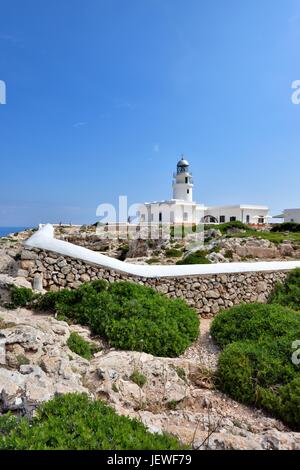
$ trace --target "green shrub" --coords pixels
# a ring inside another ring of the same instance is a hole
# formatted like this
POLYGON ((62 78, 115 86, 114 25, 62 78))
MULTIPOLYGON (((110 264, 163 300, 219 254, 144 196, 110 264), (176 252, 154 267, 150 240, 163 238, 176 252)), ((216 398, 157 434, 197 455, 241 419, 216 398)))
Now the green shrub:
POLYGON ((269 298, 269 303, 278 304, 292 308, 296 310, 300 310, 300 269, 296 269, 289 274, 286 279, 285 283, 277 283, 274 289, 269 298))
POLYGON ((17 361, 19 366, 24 365, 26 365, 30 364, 30 360, 24 355, 22 354, 18 354, 16 357, 17 361))
POLYGON ((0 449, 13 450, 170 450, 178 450, 183 448, 176 438, 164 434, 150 433, 141 422, 122 416, 117 415, 114 410, 99 400, 93 401, 87 395, 71 394, 58 396, 40 407, 32 421, 25 417, 18 418, 9 414, 0 416, 0 449))
POLYGON ((146 263, 150 265, 152 264, 156 264, 160 262, 160 259, 158 258, 149 258, 151 259, 147 259, 146 262, 146 263))
POLYGON ((272 227, 271 232, 291 232, 295 233, 296 232, 300 232, 300 223, 292 222, 284 222, 286 223, 277 224, 272 227))
POLYGON ((249 225, 242 223, 244 222, 238 221, 233 221, 224 223, 220 224, 210 225, 205 225, 205 230, 210 230, 212 229, 219 230, 224 234, 225 234, 231 231, 245 231, 249 232, 251 231, 255 232, 255 229, 249 227, 249 225))
POLYGON ((211 333, 218 344, 224 348, 220 356, 216 380, 217 385, 221 390, 242 403, 260 406, 279 417, 286 423, 296 429, 300 429, 300 367, 292 362, 293 342, 300 338, 300 313, 279 305, 271 305, 251 304, 235 307, 216 316, 212 324, 211 333))
POLYGON ((181 257, 182 255, 182 250, 180 250, 173 248, 169 248, 171 249, 167 249, 165 252, 166 257, 181 257))
POLYGON ((19 288, 13 285, 10 289, 10 293, 11 301, 9 305, 7 305, 11 308, 24 307, 31 303, 37 296, 31 289, 27 288, 23 288, 23 287, 19 288))
POLYGON ((179 402, 175 400, 169 400, 171 401, 167 402, 167 408, 170 410, 175 411, 179 402))
POLYGON ((300 315, 288 308, 277 305, 255 304, 243 304, 231 308, 231 309, 220 312, 214 319, 211 326, 211 333, 213 337, 220 346, 224 347, 232 342, 246 339, 257 340, 263 337, 279 337, 288 335, 292 330, 296 340, 300 338, 300 315))
POLYGON ((94 352, 95 352, 96 348, 94 345, 87 341, 78 334, 76 332, 72 332, 69 337, 67 341, 67 345, 71 351, 88 360, 92 358, 94 352))
POLYGON ((228 259, 232 259, 233 257, 233 252, 234 254, 233 250, 229 250, 229 249, 225 251, 224 257, 228 259))
POLYGON ((211 262, 206 258, 207 252, 208 251, 202 250, 198 250, 188 255, 182 260, 179 261, 175 264, 180 265, 199 264, 211 264, 211 262))
POLYGON ((141 388, 146 384, 147 380, 147 379, 144 374, 143 374, 137 370, 134 370, 130 377, 131 381, 138 385, 141 388))
POLYGON ((182 380, 186 382, 187 381, 186 374, 185 370, 181 367, 176 367, 175 369, 177 374, 182 380))
POLYGON ((300 375, 299 366, 294 365, 291 360, 292 350, 291 341, 284 337, 279 340, 266 339, 257 341, 241 341, 235 342, 226 347, 220 357, 217 375, 217 384, 221 390, 242 403, 260 406, 279 417, 286 423, 296 429, 300 429, 300 375))
POLYGON ((121 251, 120 255, 118 259, 122 261, 124 261, 126 258, 129 251, 129 245, 127 244, 123 244, 125 245, 122 245, 120 249, 121 249, 121 251))
POLYGON ((133 350, 146 352, 154 355, 172 357, 179 356, 198 337, 199 329, 199 319, 197 313, 182 300, 178 299, 170 299, 148 287, 126 282, 107 283, 106 281, 96 281, 81 285, 78 289, 70 290, 64 289, 58 292, 49 292, 39 298, 34 305, 36 309, 56 311, 60 318, 90 327, 93 334, 99 335, 107 339, 111 346, 121 349, 133 350))
POLYGON ((256 341, 247 340, 234 342, 226 347, 220 357, 217 378, 220 387, 224 391, 243 403, 253 404, 258 402, 258 387, 262 388, 266 388, 286 383, 293 379, 297 371, 291 360, 292 350, 291 342, 283 338, 275 341, 269 338, 266 338, 256 341))

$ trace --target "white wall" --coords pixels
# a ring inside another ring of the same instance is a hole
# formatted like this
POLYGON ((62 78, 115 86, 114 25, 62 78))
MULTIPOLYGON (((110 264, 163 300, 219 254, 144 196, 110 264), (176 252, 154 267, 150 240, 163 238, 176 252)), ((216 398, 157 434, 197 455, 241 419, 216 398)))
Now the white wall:
POLYGON ((298 209, 288 209, 284 211, 284 222, 293 222, 300 223, 300 208, 298 209))
POLYGON ((54 239, 54 227, 49 224, 33 234, 24 244, 28 247, 33 247, 57 253, 97 265, 102 266, 121 272, 144 277, 168 277, 228 273, 257 272, 271 272, 292 270, 296 268, 300 268, 300 261, 262 262, 223 263, 219 264, 203 265, 159 265, 155 266, 143 265, 138 265, 127 263, 121 261, 101 254, 80 246, 75 245, 65 241, 54 239))
POLYGON ((189 181, 191 181, 191 175, 187 172, 183 173, 177 174, 175 180, 173 184, 173 199, 177 199, 186 201, 191 202, 193 201, 193 184, 189 181), (187 177, 188 183, 185 182, 187 177))
POLYGON ((211 215, 217 219, 219 224, 221 222, 220 217, 224 215, 225 219, 224 222, 229 222, 231 217, 235 217, 239 221, 246 223, 253 224, 257 224, 259 220, 258 217, 264 218, 264 223, 267 223, 269 221, 266 218, 269 212, 267 208, 242 207, 238 206, 226 206, 222 207, 208 207, 205 211, 205 216, 211 215), (249 216, 249 218, 246 217, 249 216))
POLYGON ((172 203, 152 203, 148 206, 140 206, 139 210, 141 215, 140 220, 141 222, 156 223, 176 223, 180 224, 184 222, 189 223, 200 223, 204 213, 204 208, 202 205, 176 202, 172 203), (160 222, 159 214, 162 213, 162 219, 160 222), (142 217, 144 214, 144 218, 142 217))

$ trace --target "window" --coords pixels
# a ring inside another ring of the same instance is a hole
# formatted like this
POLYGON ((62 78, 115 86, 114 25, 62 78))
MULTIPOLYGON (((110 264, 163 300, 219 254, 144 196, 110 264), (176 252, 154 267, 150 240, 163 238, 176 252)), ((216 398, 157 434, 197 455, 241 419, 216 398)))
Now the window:
POLYGON ((185 177, 185 182, 187 185, 188 181, 188 177, 185 177))
POLYGON ((189 189, 187 189, 187 194, 189 194, 189 189))
POLYGON ((230 218, 230 222, 232 222, 236 221, 236 217, 235 216, 231 216, 230 218))
POLYGON ((249 224, 250 222, 250 215, 247 215, 246 218, 246 223, 249 224))
POLYGON ((162 212, 159 212, 159 222, 162 222, 162 212))
POLYGON ((264 217, 259 217, 258 220, 259 225, 260 224, 264 224, 264 217))
POLYGON ((221 215, 219 221, 220 219, 220 223, 225 223, 225 219, 226 220, 224 215, 221 215))
POLYGON ((188 220, 188 213, 186 212, 184 212, 183 216, 183 220, 186 221, 188 220))

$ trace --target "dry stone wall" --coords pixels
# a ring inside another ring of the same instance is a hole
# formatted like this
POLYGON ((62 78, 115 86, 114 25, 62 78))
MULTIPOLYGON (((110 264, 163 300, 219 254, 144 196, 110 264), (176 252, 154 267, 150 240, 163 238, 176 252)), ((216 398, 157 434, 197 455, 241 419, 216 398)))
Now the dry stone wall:
POLYGON ((30 250, 26 249, 21 253, 20 270, 23 276, 27 278, 35 289, 39 286, 51 291, 56 291, 62 288, 77 288, 83 283, 98 279, 104 279, 110 282, 125 280, 148 286, 172 298, 183 298, 203 316, 209 317, 218 313, 220 309, 229 307, 244 302, 265 302, 276 282, 285 280, 287 272, 256 272, 246 273, 202 275, 171 278, 146 278, 132 276, 97 266, 75 259, 61 256, 55 253, 34 249, 30 250))

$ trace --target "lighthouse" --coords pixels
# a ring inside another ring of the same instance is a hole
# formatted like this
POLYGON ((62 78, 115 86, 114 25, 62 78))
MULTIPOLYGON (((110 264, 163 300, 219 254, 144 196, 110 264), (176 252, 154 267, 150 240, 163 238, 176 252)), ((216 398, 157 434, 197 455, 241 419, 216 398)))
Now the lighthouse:
POLYGON ((180 159, 177 164, 177 170, 173 177, 174 177, 173 184, 173 199, 178 200, 189 202, 193 202, 193 184, 192 175, 189 170, 189 163, 182 155, 180 159))
POLYGON ((207 207, 194 201, 193 198, 193 192, 194 184, 188 160, 182 154, 176 166, 176 171, 173 175, 172 187, 173 191, 172 199, 151 202, 147 202, 139 206, 140 223, 162 225, 160 224, 173 225, 198 225, 202 223, 220 224, 228 222, 239 221, 249 224, 264 224, 268 216, 269 210, 267 206, 250 205, 212 206, 207 207))
POLYGON ((204 216, 204 206, 193 201, 193 183, 192 174, 189 168, 189 163, 182 154, 180 160, 177 162, 176 171, 173 175, 173 195, 172 199, 145 203, 139 207, 140 219, 140 223, 167 224, 182 224, 191 225, 198 224, 204 216))

